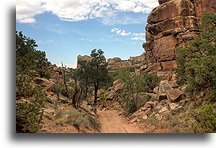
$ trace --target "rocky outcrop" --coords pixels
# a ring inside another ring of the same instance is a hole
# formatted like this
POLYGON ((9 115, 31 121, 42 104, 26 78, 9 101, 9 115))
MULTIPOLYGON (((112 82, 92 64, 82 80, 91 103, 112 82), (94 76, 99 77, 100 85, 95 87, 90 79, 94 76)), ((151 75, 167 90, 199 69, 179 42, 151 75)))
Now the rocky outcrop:
POLYGON ((183 108, 183 104, 180 102, 182 101, 181 98, 183 94, 184 93, 177 88, 173 88, 172 84, 167 80, 162 80, 159 85, 160 86, 155 87, 153 91, 156 94, 147 94, 152 97, 151 98, 150 101, 147 102, 129 117, 129 120, 130 118, 132 122, 138 121, 145 120, 151 117, 154 118, 158 119, 156 120, 161 120, 169 118, 173 113, 180 112, 183 108))
POLYGON ((129 61, 145 61, 145 54, 144 53, 139 56, 131 56, 129 59, 129 61))
POLYGON ((148 71, 160 72, 160 71, 172 73, 177 67, 176 60, 175 62, 176 56, 176 47, 180 46, 184 47, 187 46, 189 40, 193 39, 199 35, 198 29, 198 25, 203 11, 210 11, 215 12, 215 0, 159 0, 159 6, 152 10, 148 17, 148 23, 146 27, 146 42, 142 45, 146 52, 146 58, 149 64, 148 67, 148 71))
POLYGON ((159 86, 154 89, 154 93, 155 91, 157 95, 157 100, 160 100, 167 99, 171 102, 173 102, 179 99, 183 94, 184 93, 177 88, 173 88, 170 83, 166 80, 164 80, 160 82, 159 86))
POLYGON ((83 61, 90 61, 92 58, 91 57, 86 55, 84 56, 79 55, 78 57, 77 55, 77 68, 81 67, 80 66, 80 62, 83 61))
POLYGON ((118 97, 117 92, 118 91, 122 89, 123 89, 124 84, 120 81, 122 80, 117 79, 119 80, 114 81, 112 87, 111 87, 104 93, 104 97, 107 99, 111 100, 117 98, 118 97))
MULTIPOLYGON (((144 53, 139 56, 130 57, 128 60, 122 60, 122 59, 118 57, 110 58, 107 60, 107 67, 109 71, 114 72, 119 69, 126 68, 130 69, 131 72, 137 72, 135 73, 142 71, 144 71, 147 67, 145 58, 146 58, 144 53)), ((89 56, 80 56, 80 54, 77 58, 77 68, 81 67, 80 66, 80 62, 83 61, 90 61, 91 59, 91 57, 89 56)), ((104 58, 105 60, 105 57, 104 58)))
POLYGON ((121 58, 117 57, 113 58, 109 58, 107 62, 108 64, 108 69, 111 71, 115 71, 122 68, 126 68, 130 69, 131 72, 135 72, 136 73, 142 71, 144 71, 147 67, 145 58, 145 54, 144 53, 139 56, 130 57, 128 60, 122 60, 121 58))
POLYGON ((128 60, 123 60, 120 58, 117 57, 113 58, 109 58, 107 62, 108 64, 108 69, 111 71, 115 71, 121 68, 128 68, 131 64, 132 63, 128 60))

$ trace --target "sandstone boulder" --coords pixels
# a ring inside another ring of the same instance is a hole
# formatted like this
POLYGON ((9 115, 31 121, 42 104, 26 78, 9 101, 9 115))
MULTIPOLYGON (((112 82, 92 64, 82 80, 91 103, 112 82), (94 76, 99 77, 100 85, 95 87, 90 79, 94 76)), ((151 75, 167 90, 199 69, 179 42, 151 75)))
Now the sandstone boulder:
POLYGON ((179 105, 175 103, 170 103, 169 106, 171 110, 175 110, 179 105))
POLYGON ((176 88, 175 89, 173 88, 172 87, 167 80, 162 80, 164 81, 161 81, 159 85, 158 96, 158 100, 168 99, 168 100, 173 102, 174 101, 175 101, 180 98, 183 94, 183 92, 176 88))
POLYGON ((115 98, 117 94, 115 93, 118 91, 122 89, 124 85, 122 83, 120 80, 115 80, 117 81, 113 82, 113 86, 108 89, 107 92, 104 93, 104 97, 107 99, 110 99, 111 100, 115 98))
POLYGON ((117 81, 113 82, 113 86, 112 86, 114 91, 117 91, 123 88, 124 85, 122 84, 121 80, 117 79, 119 80, 115 80, 117 81))
POLYGON ((161 113, 168 112, 169 111, 168 107, 164 107, 158 112, 161 113))
POLYGON ((167 90, 171 90, 172 88, 167 80, 162 80, 164 81, 161 81, 159 85, 158 96, 158 100, 168 99, 167 98, 167 93, 166 95, 167 90))
POLYGON ((154 93, 157 94, 159 93, 159 87, 157 85, 153 90, 154 93))
POLYGON ((183 94, 183 92, 178 89, 171 89, 166 91, 167 98, 168 100, 173 102, 174 101, 178 100, 183 94))
POLYGON ((141 118, 144 120, 148 119, 148 117, 149 116, 145 115, 141 118))

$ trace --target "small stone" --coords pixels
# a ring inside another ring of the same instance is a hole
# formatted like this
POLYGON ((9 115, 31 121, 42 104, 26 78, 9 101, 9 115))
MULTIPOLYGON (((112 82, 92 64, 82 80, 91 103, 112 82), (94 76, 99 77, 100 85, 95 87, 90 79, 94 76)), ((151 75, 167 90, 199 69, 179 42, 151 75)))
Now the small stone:
POLYGON ((131 120, 131 123, 133 123, 139 120, 138 119, 136 116, 135 118, 131 120))
POLYGON ((145 120, 149 117, 146 115, 145 115, 141 118, 144 120, 145 120))
POLYGON ((168 111, 168 108, 167 107, 164 107, 158 112, 161 113, 168 111))
POLYGON ((177 109, 175 108, 179 106, 179 105, 175 103, 170 103, 169 105, 171 110, 177 109))

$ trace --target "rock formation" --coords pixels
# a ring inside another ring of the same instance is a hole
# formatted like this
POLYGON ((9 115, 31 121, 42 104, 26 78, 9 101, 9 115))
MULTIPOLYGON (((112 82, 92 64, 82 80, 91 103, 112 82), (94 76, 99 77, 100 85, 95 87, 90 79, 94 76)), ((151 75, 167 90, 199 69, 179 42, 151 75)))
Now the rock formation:
MULTIPOLYGON (((130 57, 128 60, 122 60, 122 59, 118 57, 110 58, 107 60, 108 67, 109 71, 113 72, 119 69, 123 68, 127 68, 131 70, 131 72, 137 72, 145 70, 147 68, 146 64, 145 55, 144 53, 139 56, 130 57)), ((82 61, 86 60, 87 61, 91 60, 91 57, 89 56, 78 56, 77 59, 77 68, 79 68, 79 62, 82 61)))
POLYGON ((77 68, 81 67, 80 66, 80 61, 90 61, 91 59, 91 57, 86 55, 84 56, 79 55, 78 57, 77 55, 77 68))
POLYGON ((114 58, 109 58, 107 62, 108 64, 108 69, 111 71, 115 71, 121 68, 126 68, 130 66, 131 64, 132 63, 128 60, 123 60, 120 58, 116 57, 114 58))
POLYGON ((121 68, 128 68, 132 71, 130 72, 138 72, 146 69, 147 68, 146 65, 145 55, 144 53, 139 56, 130 57, 128 60, 122 60, 121 58, 117 57, 113 58, 109 58, 107 62, 108 64, 108 69, 111 71, 115 71, 121 68))
POLYGON ((176 47, 180 46, 184 47, 188 45, 188 41, 199 35, 198 28, 198 24, 200 23, 200 19, 203 11, 210 11, 215 12, 215 0, 159 0, 159 6, 152 10, 148 17, 148 23, 146 27, 146 42, 142 45, 146 52, 146 58, 149 64, 148 67, 149 71, 156 71, 160 76, 161 72, 163 76, 163 74, 172 73, 177 67, 176 60, 175 62, 176 56, 176 47))

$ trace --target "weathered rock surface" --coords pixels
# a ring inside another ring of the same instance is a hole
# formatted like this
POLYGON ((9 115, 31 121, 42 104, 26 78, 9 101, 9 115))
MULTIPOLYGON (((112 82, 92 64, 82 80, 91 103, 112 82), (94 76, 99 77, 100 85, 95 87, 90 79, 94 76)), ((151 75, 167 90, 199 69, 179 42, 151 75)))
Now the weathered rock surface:
POLYGON ((160 5, 151 11, 148 17, 148 23, 146 27, 146 42, 142 45, 146 52, 146 59, 150 64, 147 70, 157 72, 163 71, 167 73, 172 73, 177 67, 176 60, 175 62, 176 56, 176 47, 180 46, 184 47, 188 45, 188 41, 198 36, 199 35, 198 28, 198 24, 200 23, 200 19, 203 11, 210 11, 215 12, 215 0, 158 0, 160 5))
POLYGON ((144 71, 147 67, 145 58, 145 54, 144 53, 139 56, 130 57, 128 60, 122 60, 122 59, 117 57, 113 58, 110 58, 107 60, 108 66, 109 71, 115 71, 122 68, 128 68, 132 70, 134 72, 144 71))
POLYGON ((167 99, 172 102, 175 101, 180 98, 183 94, 184 93, 177 88, 172 88, 172 87, 167 80, 164 80, 160 82, 158 90, 158 100, 162 100, 167 99))
POLYGON ((117 80, 113 82, 113 86, 108 89, 104 94, 104 96, 106 99, 110 99, 111 100, 117 97, 117 91, 121 90, 122 89, 123 89, 124 84, 119 80, 117 80))

